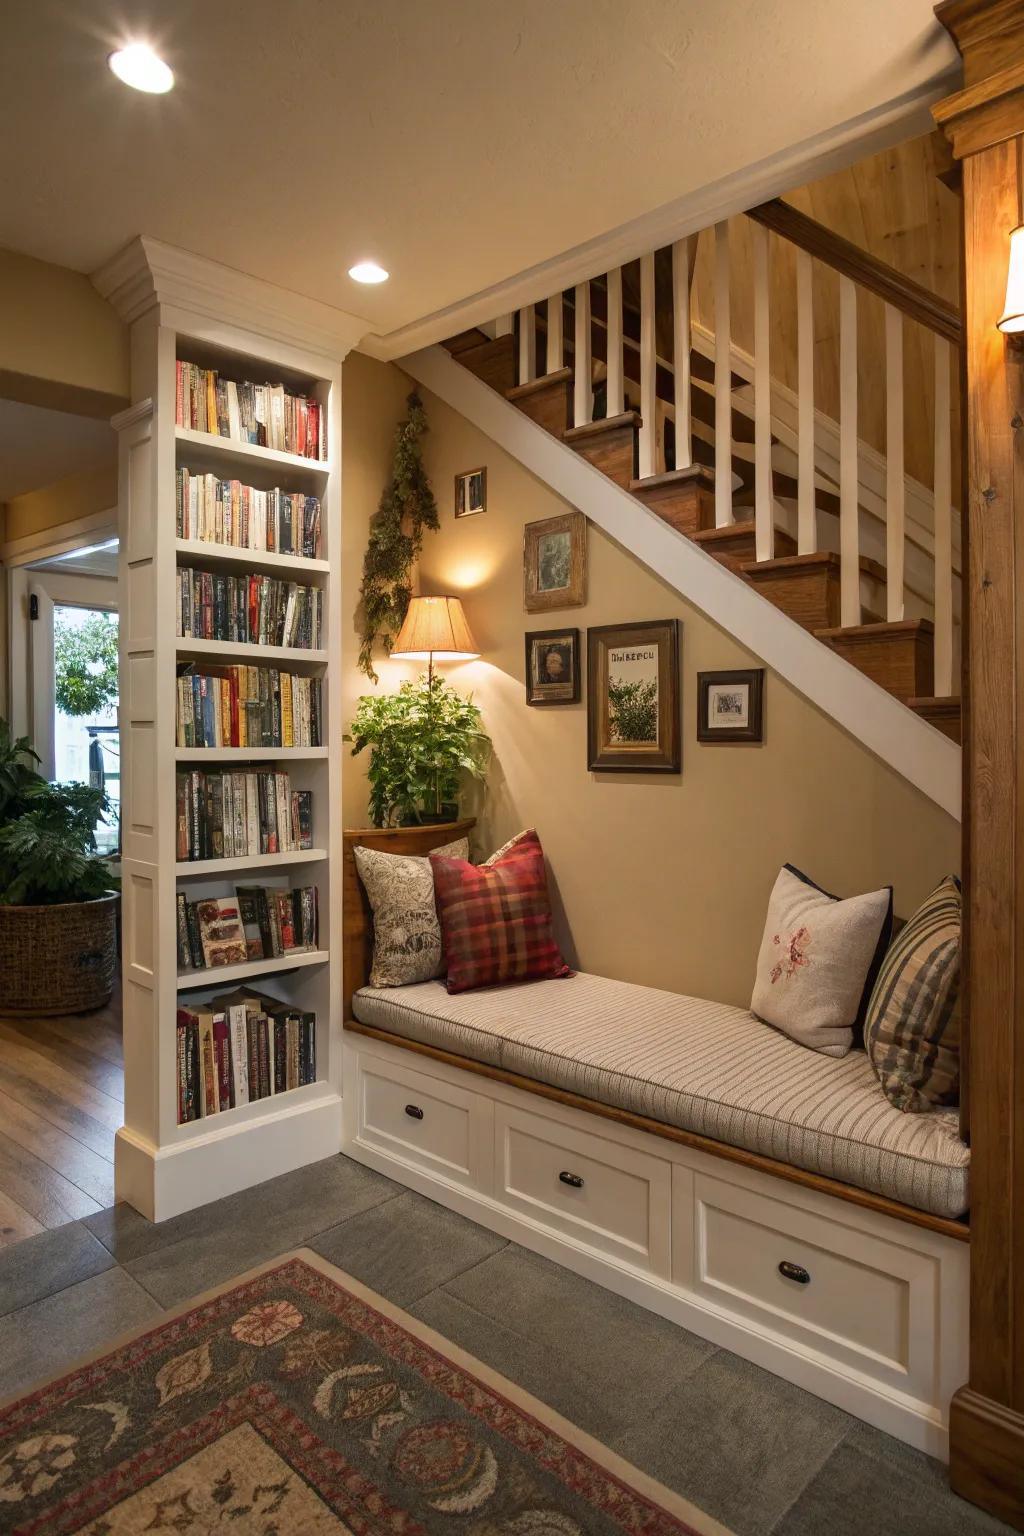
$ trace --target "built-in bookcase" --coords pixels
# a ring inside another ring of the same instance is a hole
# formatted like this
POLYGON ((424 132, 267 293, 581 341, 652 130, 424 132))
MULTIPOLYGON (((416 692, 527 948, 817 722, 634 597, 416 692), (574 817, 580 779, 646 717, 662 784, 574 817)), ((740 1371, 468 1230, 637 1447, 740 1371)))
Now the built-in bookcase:
MULTIPOLYGON (((341 901, 339 602, 341 359, 354 338, 337 322, 318 351, 305 313, 289 338, 273 305, 262 314, 275 322, 263 332, 160 301, 157 280, 152 301, 131 318, 134 405, 114 421, 120 436, 121 715, 123 843, 123 956, 126 1107, 116 1152, 117 1194, 158 1220, 340 1149, 341 901), (242 983, 316 1016, 317 1082, 179 1125, 176 1009, 200 1003, 242 983), (176 844, 176 772, 188 767, 244 769, 249 766, 287 767, 293 788, 312 792, 312 847, 293 852, 178 862, 176 844), (176 739, 176 669, 185 663, 273 667, 322 679, 320 746, 181 748, 176 739), (204 971, 178 969, 175 897, 183 889, 191 900, 233 894, 236 883, 318 888, 318 948, 204 971), (177 572, 179 566, 229 574, 264 573, 322 589, 323 645, 315 650, 178 637, 177 572), (327 435, 327 457, 314 460, 176 424, 176 360, 216 369, 223 378, 275 385, 319 400, 327 435), (180 537, 176 525, 176 472, 180 467, 265 490, 316 495, 321 503, 320 551, 317 559, 180 537)), ((353 330, 358 324, 338 312, 324 311, 353 330)), ((283 296, 294 307, 310 303, 283 296)))

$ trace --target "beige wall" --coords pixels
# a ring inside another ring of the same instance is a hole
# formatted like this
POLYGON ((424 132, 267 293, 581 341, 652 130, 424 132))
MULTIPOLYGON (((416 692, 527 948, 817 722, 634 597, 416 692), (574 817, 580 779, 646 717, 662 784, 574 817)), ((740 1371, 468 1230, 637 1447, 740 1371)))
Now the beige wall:
POLYGON ((0 250, 0 396, 103 418, 127 404, 129 397, 129 364, 127 331, 111 306, 95 291, 88 276, 8 250, 0 250))
POLYGON ((117 498, 117 464, 113 462, 91 469, 79 471, 49 485, 14 498, 6 504, 6 539, 13 541, 98 513, 114 509, 116 516, 117 498))
MULTIPOLYGON (((589 529, 589 597, 586 607, 547 615, 526 615, 522 602, 523 523, 564 511, 565 504, 457 414, 428 394, 424 397, 431 429, 424 451, 443 520, 440 535, 428 535, 421 571, 422 590, 460 592, 483 658, 446 669, 453 683, 474 693, 494 742, 494 761, 480 817, 480 848, 488 851, 526 824, 540 832, 576 960, 585 969, 742 1004, 748 1002, 768 894, 781 863, 792 861, 831 891, 847 895, 892 882, 898 911, 907 915, 946 871, 960 867, 958 826, 770 672, 767 677, 764 746, 700 746, 695 739, 697 671, 754 665, 757 661, 596 528, 589 529), (587 625, 674 616, 682 620, 683 772, 677 777, 590 774, 586 765, 586 705, 531 710, 524 703, 524 632, 565 623, 586 630, 587 625), (488 511, 457 522, 452 515, 452 477, 482 463, 488 468, 488 511)), ((390 461, 390 433, 407 387, 398 372, 356 358, 346 365, 345 511, 350 568, 346 578, 346 606, 358 579, 366 516, 375 504, 390 461), (385 425, 371 419, 380 407, 391 413, 385 425)), ((345 797, 349 817, 366 815, 363 786, 350 771, 345 797)), ((352 645, 345 674, 351 696, 366 689, 354 672, 352 645)), ((392 685, 398 666, 384 663, 382 685, 392 685)))

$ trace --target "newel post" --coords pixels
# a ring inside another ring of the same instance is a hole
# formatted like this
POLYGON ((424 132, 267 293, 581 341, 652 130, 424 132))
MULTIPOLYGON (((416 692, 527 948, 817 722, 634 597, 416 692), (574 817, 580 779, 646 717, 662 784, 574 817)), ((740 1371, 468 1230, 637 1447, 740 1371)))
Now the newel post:
POLYGON ((947 0, 935 10, 963 56, 964 88, 932 109, 963 167, 967 413, 964 606, 971 632, 965 637, 964 730, 965 1021, 969 1032, 970 1126, 972 1149, 970 1376, 951 1408, 951 1482, 955 1491, 1024 1531, 1024 353, 996 329, 1006 290, 1010 231, 1020 222, 1019 139, 1024 133, 1024 9, 1018 0, 947 0))

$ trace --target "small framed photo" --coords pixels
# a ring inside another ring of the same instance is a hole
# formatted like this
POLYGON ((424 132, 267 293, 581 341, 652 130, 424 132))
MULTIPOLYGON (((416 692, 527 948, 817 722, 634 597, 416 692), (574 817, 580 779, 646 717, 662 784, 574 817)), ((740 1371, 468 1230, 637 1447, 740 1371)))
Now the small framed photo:
POLYGON ((528 705, 539 706, 570 704, 579 702, 581 694, 579 655, 579 629, 570 629, 530 632, 525 635, 526 653, 526 700, 528 705))
POLYGON ((540 612, 583 605, 586 600, 586 518, 582 513, 574 512, 527 524, 524 531, 524 604, 527 612, 540 612))
POLYGON ((732 742, 763 742, 763 713, 764 669, 698 673, 698 708, 697 739, 703 743, 732 742))
POLYGON ((672 619, 588 628, 588 765, 591 771, 680 773, 681 769, 680 688, 680 621, 672 619))
POLYGON ((455 518, 473 515, 486 510, 486 467, 482 467, 455 476, 455 518))

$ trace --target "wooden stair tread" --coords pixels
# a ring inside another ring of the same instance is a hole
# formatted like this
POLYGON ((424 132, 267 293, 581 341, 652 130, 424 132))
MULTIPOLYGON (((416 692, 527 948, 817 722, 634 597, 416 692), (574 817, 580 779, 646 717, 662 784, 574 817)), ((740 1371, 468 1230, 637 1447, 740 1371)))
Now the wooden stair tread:
POLYGON ((836 639, 855 643, 859 641, 869 642, 884 639, 889 636, 911 635, 917 633, 931 636, 934 632, 934 626, 931 620, 923 618, 898 621, 885 621, 854 626, 836 627, 817 631, 817 637, 827 642, 836 639))
POLYGON ((564 441, 572 445, 599 436, 603 433, 632 427, 638 430, 643 422, 638 411, 628 410, 615 416, 602 418, 582 425, 570 428, 564 434, 564 441))
POLYGON ((512 387, 505 392, 507 398, 511 403, 516 403, 533 395, 566 383, 571 381, 573 377, 571 368, 564 368, 550 373, 540 375, 532 381, 512 387))
POLYGON ((929 696, 911 697, 906 701, 909 707, 919 712, 924 713, 946 714, 959 716, 961 712, 961 696, 929 696))
POLYGON ((651 476, 631 481, 629 487, 630 493, 641 494, 647 490, 686 486, 694 482, 702 483, 713 489, 715 481, 714 470, 705 465, 695 464, 683 469, 667 471, 651 476))
MULTIPOLYGON (((821 566, 827 566, 839 572, 840 566, 840 555, 831 551, 818 551, 804 554, 796 553, 761 562, 750 562, 744 570, 770 573, 773 569, 783 573, 821 566)), ((886 580, 885 568, 869 557, 860 556, 860 572, 884 584, 886 580)), ((776 526, 776 537, 781 531, 787 539, 792 537, 776 526)))
POLYGON ((474 326, 446 340, 443 344, 444 348, 454 357, 458 358, 464 353, 486 344, 492 340, 486 333, 474 326))

